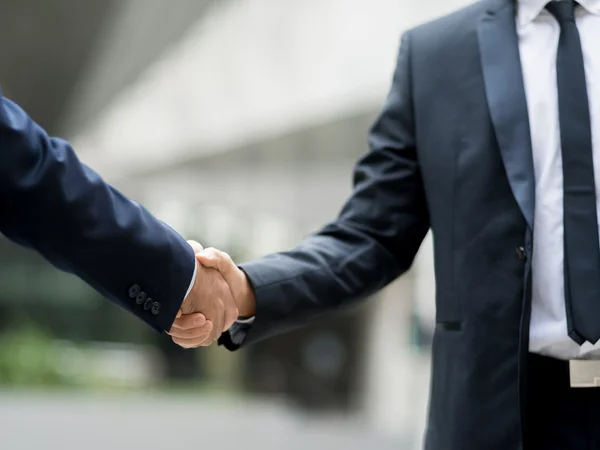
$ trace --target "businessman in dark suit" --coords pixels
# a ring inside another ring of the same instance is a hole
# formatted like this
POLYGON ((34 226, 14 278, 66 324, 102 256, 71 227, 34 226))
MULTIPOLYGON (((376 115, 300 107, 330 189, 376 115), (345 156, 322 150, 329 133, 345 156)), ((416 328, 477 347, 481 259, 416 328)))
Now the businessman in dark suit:
POLYGON ((194 250, 182 237, 139 205, 129 200, 102 180, 98 174, 79 162, 72 148, 64 141, 50 137, 15 104, 2 96, 0 91, 0 232, 13 241, 35 250, 57 267, 77 275, 107 298, 143 321, 157 332, 169 331, 179 310, 185 313, 202 311, 189 333, 197 338, 215 339, 237 319, 237 310, 227 284, 217 270, 200 267, 194 257, 194 250))
MULTIPOLYGON (((202 263, 219 269, 231 285, 241 314, 254 323, 235 325, 220 341, 232 350, 303 324, 323 312, 373 294, 407 270, 429 228, 433 231, 437 292, 429 414, 425 448, 431 450, 571 450, 600 449, 600 343, 600 256, 598 222, 600 175, 600 1, 482 0, 460 11, 404 33, 389 97, 370 134, 370 152, 356 165, 353 193, 337 219, 290 251, 271 255, 236 267, 226 255, 210 249, 198 257, 202 263)), ((182 330, 194 315, 178 318, 182 330)))

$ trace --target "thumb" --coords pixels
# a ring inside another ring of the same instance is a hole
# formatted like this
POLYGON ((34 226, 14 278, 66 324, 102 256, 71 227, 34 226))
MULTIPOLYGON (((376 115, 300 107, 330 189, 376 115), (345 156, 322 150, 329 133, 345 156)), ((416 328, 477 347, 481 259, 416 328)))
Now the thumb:
POLYGON ((187 240, 188 244, 192 247, 195 253, 201 252, 203 250, 203 246, 199 243, 197 241, 191 240, 187 240))
POLYGON ((213 268, 219 271, 224 278, 233 273, 232 269, 235 267, 229 256, 225 253, 213 248, 208 248, 196 254, 196 258, 200 264, 206 267, 213 268))

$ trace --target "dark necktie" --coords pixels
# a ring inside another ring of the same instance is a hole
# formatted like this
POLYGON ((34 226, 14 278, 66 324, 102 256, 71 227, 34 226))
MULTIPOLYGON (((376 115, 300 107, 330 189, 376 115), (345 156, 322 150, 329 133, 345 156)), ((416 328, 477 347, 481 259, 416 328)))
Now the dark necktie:
POLYGON ((600 248, 597 216, 590 119, 584 64, 580 39, 574 18, 575 3, 570 0, 550 2, 546 7, 559 23, 561 28, 556 63, 560 129, 563 162, 564 248, 565 297, 569 336, 579 344, 586 342, 596 343, 600 338, 600 248))

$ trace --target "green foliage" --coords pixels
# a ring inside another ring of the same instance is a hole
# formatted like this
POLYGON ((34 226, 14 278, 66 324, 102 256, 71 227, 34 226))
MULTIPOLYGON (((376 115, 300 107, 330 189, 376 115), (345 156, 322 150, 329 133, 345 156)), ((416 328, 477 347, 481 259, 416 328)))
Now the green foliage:
POLYGON ((67 384, 68 380, 60 373, 59 352, 51 337, 33 323, 23 322, 5 330, 0 336, 0 384, 12 386, 55 386, 67 384))

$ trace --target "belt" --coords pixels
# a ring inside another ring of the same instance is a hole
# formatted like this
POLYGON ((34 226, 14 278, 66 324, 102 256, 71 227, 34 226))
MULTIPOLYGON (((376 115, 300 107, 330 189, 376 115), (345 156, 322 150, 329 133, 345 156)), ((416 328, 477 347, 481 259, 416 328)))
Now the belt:
POLYGON ((565 386, 573 388, 595 388, 600 387, 600 360, 592 359, 564 360, 560 360, 535 354, 529 354, 529 369, 530 375, 529 379, 533 381, 542 377, 546 379, 550 378, 565 386))
POLYGON ((574 388, 583 387, 600 387, 600 360, 569 360, 570 386, 574 388))

